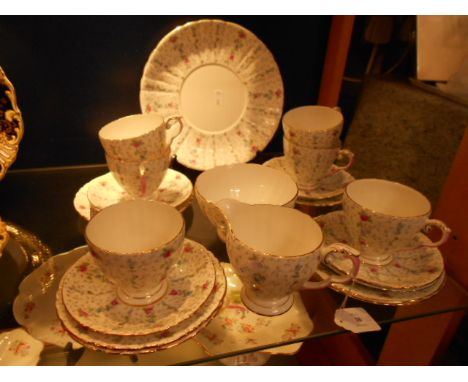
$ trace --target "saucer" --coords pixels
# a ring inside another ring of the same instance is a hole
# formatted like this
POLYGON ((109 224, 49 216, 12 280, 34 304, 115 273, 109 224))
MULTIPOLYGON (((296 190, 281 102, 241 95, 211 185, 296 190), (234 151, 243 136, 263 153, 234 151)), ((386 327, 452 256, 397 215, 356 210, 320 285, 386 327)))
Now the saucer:
MULTIPOLYGON (((198 252, 206 252, 210 258, 210 262, 214 265, 216 281, 211 293, 206 300, 195 313, 185 320, 167 329, 153 333, 144 335, 110 335, 94 331, 80 325, 68 312, 62 299, 62 292, 60 289, 57 295, 56 306, 58 315, 67 331, 75 338, 86 346, 92 349, 104 351, 108 353, 131 354, 139 354, 168 348, 179 344, 192 337, 213 318, 220 308, 226 292, 226 279, 222 268, 217 259, 200 244, 190 241, 190 245, 198 252)), ((64 282, 62 282, 60 287, 64 288, 64 282)))
POLYGON ((210 295, 215 283, 215 272, 210 253, 203 247, 185 239, 181 252, 167 275, 168 288, 167 292, 159 301, 145 306, 133 306, 122 303, 117 296, 116 288, 104 275, 90 253, 86 254, 67 270, 63 278, 63 300, 68 313, 83 326, 98 332, 123 336, 145 335, 166 330, 188 318, 195 313, 210 295))
POLYGON ((67 269, 89 250, 87 246, 81 246, 70 251, 53 256, 23 279, 19 286, 19 292, 13 303, 13 313, 15 320, 29 332, 34 337, 47 344, 52 344, 60 347, 64 347, 71 342, 74 348, 81 348, 80 344, 72 340, 68 334, 64 331, 58 318, 55 312, 55 297, 60 280, 67 269))
MULTIPOLYGON (((417 290, 412 290, 408 291, 404 290, 387 290, 369 287, 356 283, 354 285, 348 284, 332 283, 329 288, 358 300, 374 304, 392 306, 408 305, 421 302, 430 298, 437 294, 445 284, 446 276, 444 271, 435 282, 428 287, 417 290)), ((320 266, 316 273, 323 279, 335 273, 330 269, 320 266)))
MULTIPOLYGON (((101 209, 124 200, 130 199, 130 197, 114 178, 111 172, 105 174, 94 179, 82 186, 76 194, 73 203, 76 210, 86 220, 90 220, 90 205, 87 193, 91 184, 95 189, 94 194, 98 202, 101 209)), ((191 201, 193 185, 189 178, 183 174, 173 169, 168 169, 164 178, 156 194, 155 199, 168 204, 182 211, 188 207, 191 201)))
MULTIPOLYGON (((416 290, 427 287, 437 281, 444 271, 444 265, 443 258, 439 250, 433 247, 420 247, 416 249, 402 253, 395 254, 393 260, 388 264, 384 266, 379 266, 363 263, 362 262, 356 278, 356 282, 376 288, 392 290, 396 291, 401 290, 416 290)), ((336 211, 314 218, 320 225, 325 236, 325 243, 328 244, 336 242, 341 242, 346 244, 351 242, 344 221, 344 216, 343 211, 336 211)), ((351 263, 342 254, 338 253, 328 258, 327 266, 340 273, 345 273, 349 274, 351 271, 351 263)), ((426 243, 431 243, 429 239, 421 233, 416 235, 414 239, 414 246, 416 247, 426 243)))
MULTIPOLYGON (((313 324, 306 310, 298 293, 294 294, 294 303, 290 310, 283 314, 273 317, 261 316, 247 309, 241 301, 240 294, 242 283, 232 268, 230 264, 222 263, 227 278, 228 288, 223 306, 219 313, 206 328, 202 329, 195 339, 205 350, 210 355, 221 354, 274 343, 308 336, 313 331, 313 324)), ((302 342, 264 350, 259 353, 280 354, 294 354, 300 349, 302 342)))
POLYGON ((40 358, 40 355, 44 347, 44 344, 30 335, 22 328, 18 328, 10 331, 1 333, 0 336, 0 366, 36 366, 40 358))
MULTIPOLYGON (((312 200, 314 201, 339 197, 343 194, 345 186, 355 179, 348 172, 343 170, 339 171, 335 171, 332 169, 332 175, 328 176, 323 179, 316 185, 312 188, 306 188, 298 184, 299 192, 298 199, 299 203, 301 200, 308 201, 312 200)), ((264 165, 285 171, 297 183, 297 179, 289 167, 284 156, 277 157, 264 162, 264 165)))

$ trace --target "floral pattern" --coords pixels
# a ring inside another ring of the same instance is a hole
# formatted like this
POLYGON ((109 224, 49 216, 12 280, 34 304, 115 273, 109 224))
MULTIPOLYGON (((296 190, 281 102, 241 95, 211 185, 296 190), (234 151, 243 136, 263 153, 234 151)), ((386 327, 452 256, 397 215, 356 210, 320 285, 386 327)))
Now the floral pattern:
POLYGON ((19 287, 19 293, 13 304, 13 313, 16 321, 22 326, 34 337, 43 342, 61 347, 65 347, 67 343, 71 342, 74 348, 81 347, 81 345, 75 341, 63 330, 55 312, 55 296, 61 279, 66 270, 71 265, 87 252, 88 248, 85 246, 81 246, 71 251, 53 256, 23 279, 19 287), (48 279, 46 283, 41 282, 48 279))
MULTIPOLYGON (((240 291, 242 287, 242 283, 230 264, 223 263, 228 283, 228 289, 222 309, 209 325, 198 334, 195 339, 204 347, 209 354, 219 354, 246 349, 255 346, 259 346, 306 336, 312 332, 313 325, 303 305, 299 294, 295 295, 294 304, 290 310, 282 315, 273 317, 261 316, 247 309, 240 300, 240 291)), ((277 354, 293 354, 299 350, 301 343, 265 350, 266 353, 277 354)))
POLYGON ((236 24, 219 20, 199 20, 177 28, 161 40, 147 61, 141 81, 140 100, 141 109, 144 113, 154 111, 166 117, 180 113, 180 95, 183 84, 191 72, 204 65, 218 65, 233 72, 245 87, 247 96, 247 104, 238 122, 225 132, 218 134, 214 134, 198 129, 185 120, 182 132, 173 142, 172 148, 178 162, 189 168, 204 170, 220 165, 247 162, 254 158, 258 151, 263 150, 272 138, 278 126, 282 115, 284 94, 281 74, 272 54, 262 42, 251 32, 236 24))
POLYGON ((340 149, 339 147, 327 149, 316 149, 308 147, 295 145, 286 139, 283 139, 284 159, 287 167, 292 174, 299 187, 305 189, 313 189, 317 188, 319 183, 326 178, 331 176, 338 171, 344 171, 349 169, 352 165, 354 156, 352 152, 346 149, 340 149), (339 166, 333 163, 338 159, 343 157, 346 157, 346 164, 339 166))
MULTIPOLYGON (((415 249, 406 253, 396 253, 393 257, 393 261, 384 266, 377 266, 370 264, 362 263, 356 279, 359 283, 382 289, 398 290, 409 289, 415 290, 424 288, 433 283, 444 273, 444 263, 443 258, 439 250, 435 248, 423 247, 424 244, 430 242, 428 238, 422 234, 417 234, 411 242, 415 249)), ((325 236, 325 243, 338 242, 345 243, 349 243, 353 241, 347 228, 345 214, 343 211, 337 211, 315 218, 315 220, 323 225, 322 230, 325 236)), ((351 264, 340 254, 338 253, 329 258, 328 266, 341 273, 349 274, 351 271, 351 264)))
POLYGON ((410 217, 400 217, 377 213, 353 201, 345 192, 343 199, 343 219, 348 231, 351 244, 361 251, 361 255, 363 262, 372 263, 376 265, 384 265, 390 262, 394 258, 401 256, 411 256, 411 253, 419 253, 412 250, 424 245, 432 245, 429 239, 423 243, 418 241, 419 236, 418 233, 424 229, 428 224, 438 226, 442 231, 446 239, 450 231, 446 225, 440 221, 433 219, 429 219, 429 212, 425 215, 410 217))
POLYGON ((30 335, 22 328, 18 328, 10 331, 4 332, 0 334, 0 366, 30 366, 35 365, 39 362, 40 354, 44 348, 44 344, 30 335))
MULTIPOLYGON (((56 306, 58 315, 64 326, 74 337, 87 346, 107 352, 130 353, 143 353, 149 351, 161 350, 192 336, 212 319, 223 301, 226 290, 226 279, 222 267, 213 255, 201 245, 195 242, 187 240, 186 242, 195 250, 192 256, 199 257, 201 253, 206 254, 214 269, 216 286, 203 303, 194 313, 184 320, 165 329, 150 334, 142 335, 112 335, 89 330, 78 323, 68 312, 63 301, 61 290, 57 295, 56 306)), ((148 314, 152 314, 155 307, 147 307, 148 314)))
MULTIPOLYGON (((165 330, 181 322, 194 314, 210 295, 215 283, 215 272, 209 253, 201 247, 186 239, 182 248, 192 248, 192 252, 181 251, 179 255, 170 256, 176 259, 167 276, 168 287, 167 292, 161 300, 146 306, 131 306, 123 303, 113 304, 116 299, 120 302, 114 284, 105 278, 101 269, 89 254, 84 256, 72 267, 65 274, 63 280, 63 300, 69 314, 80 324, 95 331, 108 335, 144 335, 165 330), (81 265, 87 262, 89 263, 87 274, 90 278, 78 271, 81 265), (80 312, 87 312, 83 316, 80 312)), ((148 263, 138 262, 138 272, 153 265, 153 260, 148 259, 148 263)), ((123 271, 128 268, 124 266, 123 271)))
MULTIPOLYGON (((102 209, 119 202, 131 199, 130 195, 121 187, 110 172, 92 180, 81 187, 76 194, 73 202, 75 209, 84 219, 89 220, 92 213, 89 209, 93 208, 95 213, 102 209), (90 198, 92 201, 92 207, 90 204, 90 198)), ((192 197, 193 185, 189 178, 183 174, 173 169, 168 169, 158 189, 154 194, 153 199, 170 205, 182 211, 189 206, 192 197)))
MULTIPOLYGON (((310 201, 312 202, 336 197, 340 197, 340 201, 346 185, 354 180, 354 177, 345 170, 337 170, 336 166, 332 165, 331 175, 324 178, 318 183, 316 187, 311 189, 302 187, 299 187, 298 201, 310 201)), ((267 161, 263 164, 266 166, 281 170, 287 173, 297 183, 302 183, 297 181, 297 176, 290 167, 284 156, 280 156, 267 161)))

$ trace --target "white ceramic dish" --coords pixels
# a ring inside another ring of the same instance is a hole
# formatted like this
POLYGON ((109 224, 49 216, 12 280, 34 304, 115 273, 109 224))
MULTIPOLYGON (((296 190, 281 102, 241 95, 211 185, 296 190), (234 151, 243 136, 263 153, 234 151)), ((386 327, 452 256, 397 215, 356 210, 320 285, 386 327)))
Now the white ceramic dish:
MULTIPOLYGON (((313 189, 307 189, 299 187, 298 201, 311 202, 318 202, 333 198, 339 197, 343 194, 345 186, 349 183, 354 180, 354 177, 346 171, 332 171, 333 175, 326 177, 313 189)), ((294 172, 290 170, 288 163, 283 155, 282 157, 277 157, 264 162, 264 165, 273 168, 286 172, 293 180, 295 179, 294 172)))
MULTIPOLYGON (((195 338, 209 355, 221 354, 293 339, 307 336, 313 331, 313 323, 304 307, 299 294, 295 294, 294 303, 289 311, 281 315, 273 317, 261 316, 247 309, 241 301, 240 294, 242 283, 229 263, 222 263, 227 279, 228 289, 222 309, 206 328, 200 331, 195 338)), ((295 354, 300 348, 303 343, 292 344, 273 348, 260 352, 253 353, 252 359, 242 359, 238 357, 231 357, 226 360, 226 364, 235 364, 241 362, 248 362, 252 364, 256 362, 265 363, 269 358, 264 354, 295 354)))
POLYGON ((146 335, 134 335, 128 336, 110 335, 93 331, 81 326, 67 311, 59 293, 57 297, 57 311, 64 326, 75 338, 91 349, 104 351, 108 353, 127 354, 138 354, 151 352, 172 347, 181 343, 192 337, 213 318, 219 309, 224 298, 226 290, 226 279, 222 267, 212 254, 205 249, 202 245, 191 241, 190 244, 195 249, 195 253, 202 251, 208 253, 216 271, 216 283, 209 297, 195 313, 185 320, 165 330, 159 332, 146 335))
POLYGON ((40 355, 44 347, 44 344, 30 335, 22 328, 18 328, 11 331, 0 333, 0 366, 36 366, 40 358, 40 355))
POLYGON ((224 240, 225 234, 223 226, 224 219, 219 209, 214 203, 224 199, 234 199, 247 204, 266 204, 279 205, 289 207, 294 207, 298 193, 298 189, 295 183, 288 175, 283 172, 260 165, 248 163, 250 164, 239 164, 220 166, 206 171, 199 175, 195 183, 194 192, 201 209, 213 225, 217 228, 220 238, 224 240))
MULTIPOLYGON (((81 187, 76 194, 73 202, 75 210, 86 220, 90 220, 90 203, 88 197, 88 190, 92 186, 95 203, 100 209, 131 198, 118 183, 110 172, 92 180, 81 187)), ((193 188, 192 183, 188 177, 181 173, 172 169, 168 169, 164 178, 158 189, 155 199, 168 204, 182 211, 190 205, 192 198, 192 192, 193 188)))
MULTIPOLYGON (((433 247, 420 247, 405 253, 395 254, 391 263, 383 266, 362 263, 359 271, 356 277, 356 282, 380 289, 397 290, 416 290, 427 287, 436 282, 444 272, 444 265, 443 258, 439 250, 433 247)), ((314 218, 320 225, 325 236, 325 242, 333 242, 350 243, 349 234, 345 225, 343 211, 336 211, 314 218)), ((338 252, 335 256, 330 256, 327 265, 331 267, 338 272, 350 274, 351 268, 351 264, 338 252)), ((414 239, 415 246, 428 242, 430 241, 424 234, 418 234, 414 239)))
POLYGON ((63 278, 63 287, 62 292, 64 304, 69 314, 81 325, 92 330, 108 335, 131 336, 144 335, 163 331, 172 327, 192 316, 210 295, 215 283, 215 272, 210 253, 203 247, 185 239, 181 252, 167 276, 167 293, 157 302, 143 306, 133 306, 122 303, 117 294, 115 287, 105 276, 90 254, 85 255, 69 268, 63 278))
POLYGON ((163 38, 151 54, 144 68, 140 88, 140 105, 143 113, 156 112, 164 117, 182 115, 184 122, 184 127, 180 135, 173 141, 172 148, 178 162, 190 168, 198 170, 206 170, 220 165, 247 162, 256 156, 257 152, 263 150, 272 138, 278 127, 282 115, 284 94, 281 74, 272 54, 262 42, 250 31, 237 24, 220 20, 200 20, 179 26, 163 38))
MULTIPOLYGON (((427 287, 417 290, 407 291, 387 290, 370 287, 356 283, 354 285, 348 284, 349 285, 339 283, 331 284, 330 288, 358 300, 374 304, 393 306, 408 305, 420 302, 430 298, 438 293, 442 289, 445 284, 446 277, 444 272, 434 283, 427 287)), ((316 273, 322 278, 326 278, 335 273, 329 269, 322 267, 316 273)))
POLYGON ((63 329, 55 311, 55 297, 60 280, 67 269, 82 256, 87 253, 89 247, 83 246, 61 254, 56 255, 47 260, 47 261, 24 278, 19 287, 19 293, 14 301, 13 308, 14 319, 27 330, 31 335, 47 344, 52 344, 61 347, 65 347, 70 341, 75 349, 82 346, 73 340, 63 329))

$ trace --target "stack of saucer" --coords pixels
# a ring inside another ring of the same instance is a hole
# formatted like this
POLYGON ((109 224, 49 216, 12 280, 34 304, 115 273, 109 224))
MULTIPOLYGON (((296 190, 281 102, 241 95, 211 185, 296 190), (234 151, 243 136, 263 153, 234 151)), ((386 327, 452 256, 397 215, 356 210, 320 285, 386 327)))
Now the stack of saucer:
MULTIPOLYGON (((335 283, 331 285, 332 289, 359 300, 380 305, 406 305, 420 302, 437 294, 444 285, 445 275, 443 258, 438 248, 426 246, 431 242, 424 234, 420 233, 415 236, 412 243, 415 249, 399 253, 393 253, 392 261, 384 265, 375 265, 363 262, 353 284, 343 284, 335 283)), ((336 211, 314 218, 322 227, 326 244, 334 242, 351 243, 352 239, 347 229, 343 211, 336 211)), ((327 264, 319 269, 318 273, 321 278, 325 278, 333 274, 351 274, 351 263, 338 253, 334 256, 330 256, 327 264)))
POLYGON ((180 212, 164 203, 144 200, 133 200, 111 205, 92 217, 85 229, 85 236, 90 252, 80 257, 64 274, 57 289, 56 302, 57 315, 64 328, 73 339, 85 346, 110 353, 131 354, 151 352, 174 346, 193 336, 212 319, 222 304, 226 289, 226 281, 222 267, 212 253, 199 244, 185 238, 185 222, 180 212))
POLYGON ((123 303, 117 295, 116 288, 105 276, 90 253, 83 256, 67 270, 60 283, 56 299, 57 314, 65 330, 78 342, 89 348, 109 353, 128 354, 136 354, 152 352, 175 346, 194 336, 210 322, 222 305, 226 289, 226 281, 222 267, 216 258, 200 244, 185 238, 180 255, 168 273, 168 285, 167 292, 159 301, 143 306, 134 306, 123 303))

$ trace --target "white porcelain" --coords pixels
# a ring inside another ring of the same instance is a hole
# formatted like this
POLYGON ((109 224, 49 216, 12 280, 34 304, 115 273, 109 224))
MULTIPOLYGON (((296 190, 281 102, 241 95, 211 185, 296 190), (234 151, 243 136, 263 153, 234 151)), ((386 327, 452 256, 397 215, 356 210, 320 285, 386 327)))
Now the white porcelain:
MULTIPOLYGON (((434 283, 424 288, 416 290, 405 291, 403 290, 388 290, 370 287, 356 283, 353 285, 349 284, 333 283, 330 286, 331 289, 349 296, 355 299, 369 303, 380 305, 394 306, 411 305, 428 299, 434 296, 444 287, 446 279, 445 271, 434 283)), ((317 274, 322 278, 327 278, 334 274, 334 272, 326 267, 322 267, 317 270, 317 274)))
MULTIPOLYGON (((299 187, 298 198, 296 202, 300 204, 305 202, 318 203, 322 200, 325 202, 329 199, 339 197, 338 202, 341 202, 341 197, 344 191, 344 187, 349 183, 355 179, 348 171, 339 171, 336 167, 332 167, 332 175, 324 178, 312 188, 303 187, 299 187)), ((302 183, 295 178, 295 175, 284 156, 280 156, 271 159, 263 163, 263 165, 286 172, 297 183, 302 183)))
POLYGON ((147 199, 152 199, 160 186, 161 183, 164 178, 172 160, 169 148, 161 153, 159 157, 155 157, 142 160, 127 160, 111 156, 106 153, 106 162, 115 179, 120 185, 132 198, 147 199))
POLYGON ((145 305, 155 302, 165 294, 167 286, 167 273, 181 251, 185 233, 185 222, 180 212, 164 203, 154 201, 134 200, 115 204, 101 211, 93 217, 87 225, 85 231, 85 237, 94 258, 101 268, 105 276, 115 284, 118 296, 123 302, 133 305, 145 305))
MULTIPOLYGON (((414 249, 405 254, 399 253, 392 254, 393 259, 392 262, 385 266, 379 266, 365 263, 361 264, 359 271, 355 279, 357 283, 376 288, 387 290, 416 290, 425 288, 434 283, 444 272, 444 260, 438 248, 424 246, 431 243, 430 239, 421 233, 417 233, 412 242, 414 249)), ((352 241, 346 225, 344 211, 336 211, 314 218, 320 225, 325 236, 325 242, 338 242, 348 244, 352 241)), ((329 267, 339 273, 350 273, 352 270, 345 258, 341 254, 337 254, 329 258, 326 264, 329 267)))
POLYGON ((249 204, 266 204, 279 205, 287 207, 294 207, 298 193, 298 189, 296 184, 288 175, 281 171, 256 164, 234 164, 236 165, 221 166, 205 171, 197 177, 194 188, 196 198, 201 209, 211 222, 217 229, 219 237, 224 241, 225 235, 225 230, 224 219, 220 210, 216 205, 217 202, 224 199, 234 199, 249 204))
POLYGON ((338 251, 345 252, 353 263, 354 269, 353 275, 358 272, 359 262, 355 256, 359 254, 355 249, 340 243, 324 246, 322 232, 319 225, 309 216, 295 209, 269 205, 248 205, 232 199, 225 199, 216 203, 226 216, 228 228, 226 238, 227 251, 232 266, 243 283, 241 294, 242 301, 250 309, 259 314, 271 316, 281 314, 289 310, 294 303, 293 292, 303 289, 316 289, 326 287, 332 282, 348 282, 352 277, 347 275, 335 277, 319 282, 308 281, 316 271, 321 261, 325 261, 328 256, 338 251))
POLYGON ((425 246, 437 247, 444 243, 448 238, 451 232, 444 222, 434 219, 429 219, 431 212, 431 206, 429 200, 421 193, 403 184, 381 179, 360 179, 352 182, 346 186, 343 198, 343 208, 346 225, 352 240, 351 244, 361 251, 362 261, 377 265, 384 265, 391 262, 395 253, 414 249, 413 238, 422 230, 426 230, 430 227, 436 227, 441 230, 442 235, 439 240, 425 244, 425 246))
POLYGON ((327 149, 340 146, 340 142, 339 138, 343 127, 343 116, 338 108, 332 108, 324 106, 312 105, 294 108, 284 114, 282 121, 284 136, 294 144, 311 148, 327 149))
MULTIPOLYGON (((165 327, 158 326, 158 322, 147 321, 146 326, 152 332, 145 334, 138 334, 131 330, 121 334, 107 334, 102 332, 90 330, 80 324, 69 312, 66 308, 66 302, 61 299, 65 295, 63 291, 57 295, 57 312, 64 325, 73 336, 87 347, 109 353, 132 354, 148 353, 175 346, 194 336, 213 318, 220 308, 226 292, 226 281, 222 267, 213 255, 201 245, 187 239, 185 243, 186 248, 190 248, 191 252, 185 252, 186 261, 190 260, 194 265, 199 261, 200 266, 207 257, 214 272, 214 284, 204 302, 191 314, 183 320, 176 320, 175 314, 183 314, 184 306, 179 306, 181 311, 177 312, 177 304, 172 306, 173 313, 165 316, 162 311, 163 307, 154 306, 154 310, 159 309, 160 315, 153 318, 158 321, 166 320, 169 325, 165 327)), ((130 321, 125 323, 128 330, 134 323, 135 315, 132 313, 130 321)), ((182 264, 175 269, 183 270, 186 265, 182 264)), ((197 290, 193 285, 192 295, 194 298, 197 290)), ((107 311, 108 318, 113 314, 107 311)), ((67 288, 62 282, 61 288, 67 288)), ((197 273, 191 268, 190 273, 197 273)), ((184 276, 182 272, 180 278, 184 276)))
POLYGON ((285 138, 283 138, 284 158, 298 185, 302 188, 312 189, 317 187, 317 185, 327 177, 332 176, 335 172, 348 170, 353 165, 354 155, 350 150, 342 149, 338 146, 332 148, 322 149, 312 148, 295 145, 285 138), (344 157, 345 164, 339 165, 335 162, 338 160, 343 160, 344 157))
POLYGON ((259 151, 263 150, 273 137, 282 115, 284 94, 282 80, 279 69, 270 51, 253 33, 237 24, 220 20, 200 20, 179 26, 163 38, 151 54, 144 68, 140 88, 140 105, 143 113, 155 112, 165 117, 176 114, 182 115, 184 122, 183 132, 173 141, 172 148, 178 162, 187 167, 202 171, 216 166, 247 162, 254 158, 259 151))
POLYGON ((100 129, 98 135, 101 143, 107 155, 121 159, 136 161, 140 161, 158 157, 167 151, 174 138, 182 131, 182 121, 180 117, 171 117, 165 122, 161 116, 155 113, 139 114, 131 115, 112 121, 100 129))
MULTIPOLYGON (((280 316, 269 317, 257 314, 249 310, 242 302, 240 295, 243 284, 229 263, 222 263, 226 275, 228 288, 223 306, 217 315, 195 338, 209 355, 218 355, 279 342, 292 340, 310 335, 313 329, 313 324, 298 292, 294 297, 294 305, 286 312, 280 316)), ((265 363, 272 354, 284 354, 291 355, 299 351, 302 343, 291 344, 267 349, 263 351, 251 353, 241 356, 225 358, 221 360, 224 364, 233 365, 243 364, 248 365, 257 365, 265 363)))
POLYGON ((36 366, 40 358, 40 355, 44 347, 44 344, 30 335, 22 328, 18 328, 7 332, 0 333, 0 366, 36 366))
MULTIPOLYGON (((119 184, 110 172, 93 179, 82 186, 75 195, 73 203, 75 210, 86 220, 90 220, 91 214, 94 214, 106 207, 131 199, 131 197, 119 184)), ((185 210, 190 204, 192 197, 193 185, 189 178, 180 172, 169 168, 153 198, 154 200, 163 202, 181 211, 185 210)))
POLYGON ((69 251, 53 256, 23 279, 19 286, 19 292, 13 303, 13 314, 16 321, 23 327, 34 337, 47 344, 55 345, 63 348, 70 342, 74 348, 80 348, 81 344, 73 340, 63 328, 55 312, 55 298, 59 283, 66 270, 76 261, 88 251, 88 246, 82 246, 69 251))

